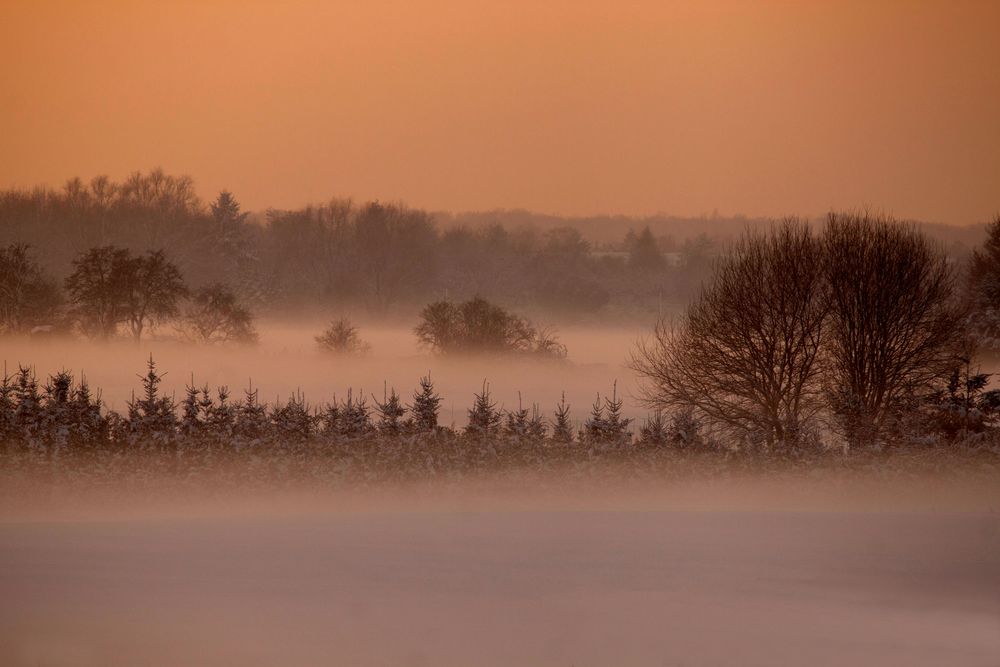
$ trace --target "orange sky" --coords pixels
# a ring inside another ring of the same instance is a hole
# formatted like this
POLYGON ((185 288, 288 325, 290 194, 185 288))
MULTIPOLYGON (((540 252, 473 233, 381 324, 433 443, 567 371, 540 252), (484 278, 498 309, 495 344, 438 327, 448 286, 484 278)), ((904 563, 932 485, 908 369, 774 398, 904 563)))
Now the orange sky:
POLYGON ((334 196, 404 200, 414 206, 453 210, 519 207, 564 214, 741 212, 752 215, 819 214, 833 207, 874 206, 908 217, 958 223, 982 222, 1000 208, 1000 2, 654 2, 430 1, 154 2, 2 0, 0 22, 0 186, 62 183, 70 175, 122 175, 154 166, 194 176, 204 197, 228 186, 248 208, 293 206, 334 196))

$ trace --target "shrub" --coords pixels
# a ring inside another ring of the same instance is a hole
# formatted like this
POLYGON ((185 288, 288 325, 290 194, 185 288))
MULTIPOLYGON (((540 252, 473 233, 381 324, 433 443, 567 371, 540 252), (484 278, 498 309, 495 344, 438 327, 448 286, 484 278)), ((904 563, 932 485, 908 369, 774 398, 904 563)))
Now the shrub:
POLYGON ((258 336, 253 324, 253 316, 248 309, 240 305, 232 291, 224 285, 216 284, 196 290, 182 316, 181 333, 185 338, 202 343, 236 343, 249 344, 257 342, 258 336))
POLYGON ((566 349, 551 331, 545 329, 539 330, 528 320, 480 297, 476 297, 468 301, 457 304, 447 301, 441 301, 430 304, 423 309, 420 322, 414 331, 421 344, 440 353, 468 352, 473 353, 530 353, 553 358, 565 358, 566 349))
POLYGON ((321 335, 314 337, 321 351, 338 354, 362 355, 370 351, 370 345, 361 339, 358 328, 352 325, 349 319, 345 317, 332 322, 321 335))

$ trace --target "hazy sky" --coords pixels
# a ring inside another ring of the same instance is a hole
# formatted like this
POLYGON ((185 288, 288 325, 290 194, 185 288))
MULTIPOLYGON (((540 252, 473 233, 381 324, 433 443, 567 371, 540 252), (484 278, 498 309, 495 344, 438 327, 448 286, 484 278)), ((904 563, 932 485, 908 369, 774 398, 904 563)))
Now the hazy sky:
POLYGON ((817 214, 834 207, 873 206, 911 217, 959 223, 981 222, 1000 208, 1000 2, 813 2, 442 1, 156 2, 1 0, 0 19, 0 186, 59 185, 70 176, 112 175, 155 166, 194 176, 204 197, 226 186, 249 208, 293 206, 338 196, 403 200, 415 206, 453 210, 519 207, 564 214, 741 212, 752 215, 817 214))

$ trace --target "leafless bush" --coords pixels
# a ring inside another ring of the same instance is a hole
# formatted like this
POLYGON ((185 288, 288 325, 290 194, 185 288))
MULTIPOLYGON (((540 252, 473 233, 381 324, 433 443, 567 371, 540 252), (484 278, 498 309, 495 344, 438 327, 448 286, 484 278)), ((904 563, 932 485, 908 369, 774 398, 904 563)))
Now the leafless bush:
POLYGON ((258 335, 253 325, 253 317, 250 311, 239 304, 234 294, 224 285, 216 284, 197 290, 184 310, 179 328, 182 336, 190 340, 203 343, 253 343, 257 341, 258 335))
POLYGON ((344 317, 332 322, 328 328, 320 335, 314 338, 322 351, 340 354, 362 355, 370 351, 370 345, 361 339, 358 328, 352 325, 348 318, 344 317))
POLYGON ((565 358, 567 351, 552 331, 544 328, 538 329, 530 321, 480 297, 476 297, 468 301, 458 304, 447 301, 441 301, 430 304, 423 309, 420 322, 414 331, 421 344, 441 353, 471 352, 504 353, 528 353, 551 358, 565 358))

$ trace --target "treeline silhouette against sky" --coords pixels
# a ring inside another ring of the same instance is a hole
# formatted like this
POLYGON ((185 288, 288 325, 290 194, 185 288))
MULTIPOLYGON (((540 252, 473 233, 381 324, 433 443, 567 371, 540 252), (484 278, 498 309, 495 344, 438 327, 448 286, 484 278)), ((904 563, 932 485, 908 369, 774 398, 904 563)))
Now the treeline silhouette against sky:
POLYGON ((105 173, 122 180, 131 170, 161 164, 168 172, 197 174, 204 199, 229 188, 251 209, 289 208, 336 193, 360 200, 404 200, 418 208, 456 211, 519 207, 564 215, 741 212, 749 216, 815 215, 862 206, 887 210, 899 217, 960 224, 983 222, 996 212, 996 175, 1000 170, 1000 51, 995 47, 1000 4, 981 0, 846 2, 557 1, 485 3, 462 0, 237 2, 40 2, 7 0, 0 21, 3 97, 0 118, 0 186, 58 185, 72 175, 105 173))

